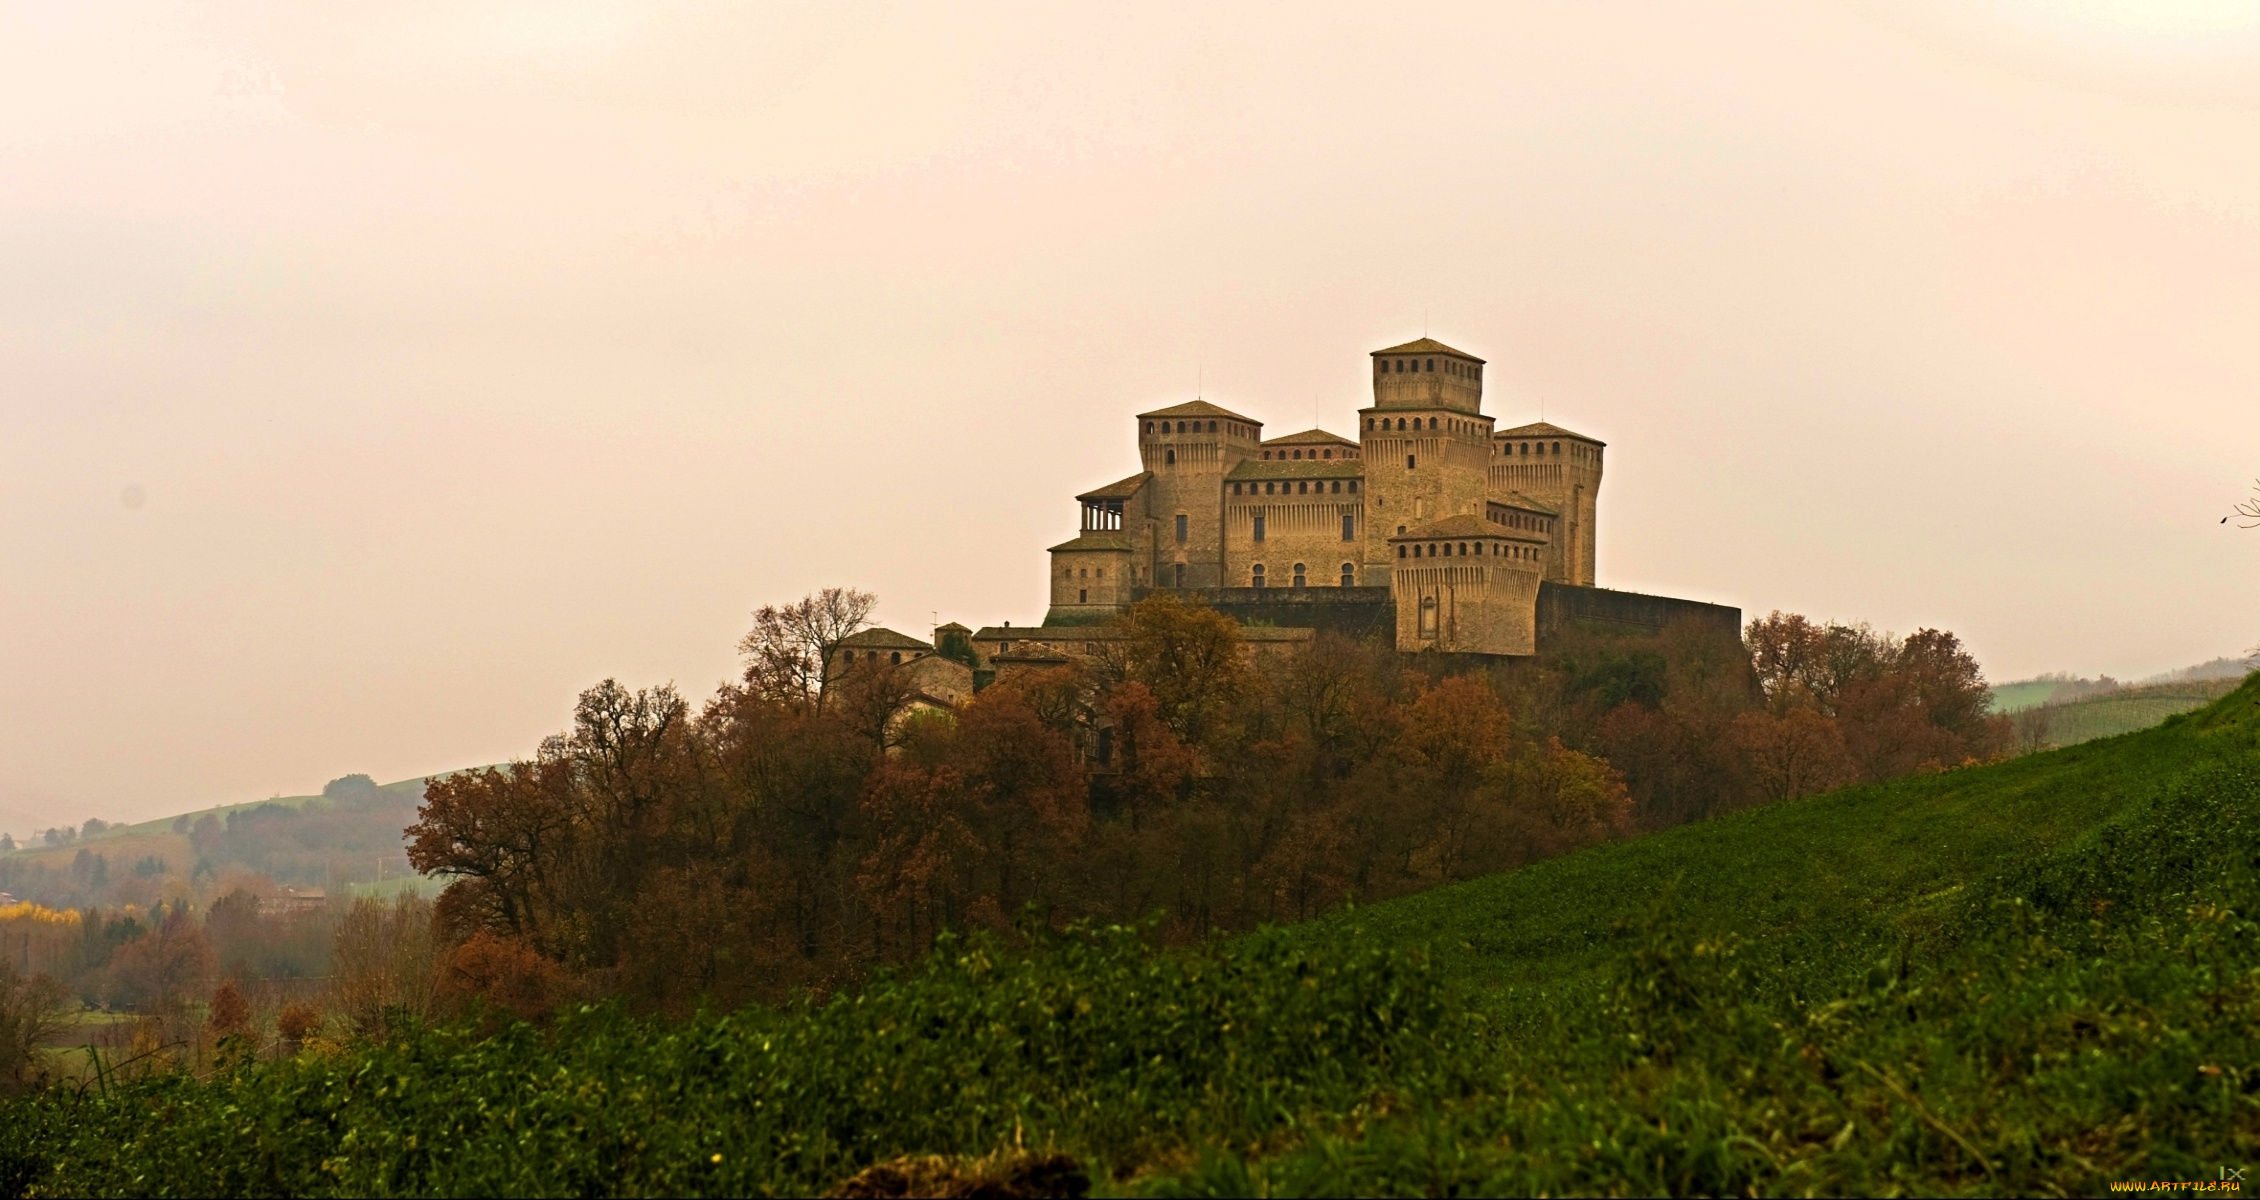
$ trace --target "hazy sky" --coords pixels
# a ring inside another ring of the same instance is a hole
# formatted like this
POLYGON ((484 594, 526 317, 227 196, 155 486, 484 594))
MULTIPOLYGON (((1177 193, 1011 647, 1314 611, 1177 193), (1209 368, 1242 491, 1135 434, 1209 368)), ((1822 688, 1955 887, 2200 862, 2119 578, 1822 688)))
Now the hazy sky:
POLYGON ((1204 393, 1283 432, 1353 426, 1371 350, 1428 332, 1490 360, 1488 411, 1511 423, 1544 416, 1609 442, 1598 564, 1603 585, 1963 634, 1997 680, 2057 669, 2139 676, 2260 643, 2260 534, 2217 524, 2260 469, 2260 6, 2203 2, 1827 5, 1089 5, 290 3, 0 5, 0 827, 133 817, 311 789, 352 770, 391 779, 524 754, 601 677, 705 693, 730 674, 750 609, 834 583, 872 589, 896 629, 1041 619, 1046 546, 1073 533, 1075 492, 1135 471, 1132 412, 1204 393))

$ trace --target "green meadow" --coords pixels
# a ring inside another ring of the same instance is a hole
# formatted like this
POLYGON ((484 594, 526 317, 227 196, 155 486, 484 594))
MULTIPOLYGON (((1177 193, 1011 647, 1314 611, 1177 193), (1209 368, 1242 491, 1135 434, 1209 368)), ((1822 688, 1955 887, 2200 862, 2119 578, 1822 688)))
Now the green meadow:
POLYGON ((2014 760, 1773 805, 1308 923, 1190 947, 1155 948, 1139 929, 1091 928, 949 943, 923 964, 840 995, 671 1023, 588 1006, 541 1028, 481 1018, 192 1075, 124 1072, 0 1107, 0 1191, 9 1194, 801 1194, 907 1178, 1023 1195, 1087 1185, 1101 1194, 2104 1194, 2115 1181, 2209 1180, 2260 1152, 2260 680, 2151 728, 2014 760))

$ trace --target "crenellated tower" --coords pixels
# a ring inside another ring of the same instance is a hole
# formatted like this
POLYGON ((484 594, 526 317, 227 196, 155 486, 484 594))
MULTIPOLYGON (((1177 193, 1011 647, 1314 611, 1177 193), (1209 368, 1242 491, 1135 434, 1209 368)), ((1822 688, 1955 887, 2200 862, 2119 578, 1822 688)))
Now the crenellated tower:
POLYGON ((1491 419, 1481 413, 1483 360, 1428 338, 1372 352, 1374 405, 1360 411, 1360 436, 1366 491, 1365 582, 1371 586, 1388 586, 1392 559, 1391 539, 1413 528, 1453 516, 1483 516, 1488 488, 1488 471, 1493 456, 1491 419))
POLYGON ((1224 478, 1244 459, 1256 457, 1262 438, 1262 423, 1200 399, 1138 415, 1139 453, 1150 480, 1144 488, 1143 514, 1152 532, 1149 579, 1152 586, 1207 588, 1224 586, 1224 478))
POLYGON ((1542 421, 1498 432, 1492 440, 1494 452, 1489 472, 1491 490, 1498 495, 1520 494, 1550 507, 1556 516, 1556 533, 1546 559, 1545 579, 1581 586, 1595 586, 1597 496, 1602 479, 1604 442, 1542 421))

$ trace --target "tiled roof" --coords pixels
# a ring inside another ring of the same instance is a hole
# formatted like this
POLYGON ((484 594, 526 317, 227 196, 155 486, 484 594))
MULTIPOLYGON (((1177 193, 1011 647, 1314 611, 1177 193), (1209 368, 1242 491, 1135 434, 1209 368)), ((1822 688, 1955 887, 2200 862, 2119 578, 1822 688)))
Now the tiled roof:
POLYGON ((1354 479, 1364 477, 1364 464, 1357 460, 1304 460, 1242 460, 1225 476, 1226 482, 1257 481, 1276 479, 1354 479))
POLYGON ((1431 338, 1424 337, 1415 341, 1371 352, 1373 356, 1397 354, 1423 354, 1427 353, 1448 354, 1479 363, 1485 360, 1446 345, 1431 338))
POLYGON ((1135 475, 1097 489, 1078 495, 1077 500, 1128 499, 1134 495, 1139 488, 1152 478, 1152 472, 1141 472, 1135 475))
POLYGON ((1558 516, 1558 509, 1554 506, 1538 501, 1518 492, 1509 491, 1502 497, 1492 497, 1487 502, 1523 511, 1533 512, 1549 516, 1558 516))
POLYGON ((1137 415, 1139 419, 1152 418, 1227 418, 1254 426, 1260 426, 1261 422, 1208 403, 1203 400, 1196 400, 1137 415))
POLYGON ((1081 551, 1114 551, 1127 552, 1133 549, 1133 543, 1129 535, 1113 532, 1095 532, 1082 534, 1071 540, 1049 548, 1048 552, 1081 551))
POLYGON ((1496 439, 1568 437, 1596 445, 1606 445, 1598 439, 1583 435, 1546 422, 1538 422, 1498 431, 1493 435, 1496 439))
POLYGON ((932 650, 931 646, 927 643, 889 629, 875 627, 861 631, 846 638, 839 643, 840 648, 865 649, 907 649, 932 650))
POLYGON ((1489 537, 1507 536, 1509 532, 1479 517, 1468 514, 1460 514, 1439 519, 1410 529, 1406 533, 1391 536, 1390 541, 1436 538, 1489 537))
POLYGON ((1358 446, 1357 442, 1349 438, 1320 429, 1314 429, 1265 440, 1260 444, 1266 447, 1288 445, 1306 445, 1310 444, 1348 446, 1358 446))

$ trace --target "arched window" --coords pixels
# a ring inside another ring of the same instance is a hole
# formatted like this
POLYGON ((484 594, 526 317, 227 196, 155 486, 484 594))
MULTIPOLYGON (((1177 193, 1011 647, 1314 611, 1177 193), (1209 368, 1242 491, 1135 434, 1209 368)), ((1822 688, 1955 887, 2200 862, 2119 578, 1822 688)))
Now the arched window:
POLYGON ((1165 451, 1165 464, 1174 464, 1176 460, 1175 457, 1174 449, 1169 449, 1165 451))
POLYGON ((1346 588, 1355 586, 1355 574, 1354 565, 1349 562, 1345 562, 1341 565, 1339 586, 1346 588))
POLYGON ((1425 370, 1432 373, 1435 369, 1435 360, 1431 358, 1425 361, 1425 370))
POLYGON ((1337 494, 1341 493, 1342 489, 1342 481, 1336 480, 1331 483, 1331 492, 1337 494))
POLYGON ((1265 575, 1265 568, 1263 564, 1257 563, 1252 566, 1251 573, 1252 586, 1259 589, 1265 587, 1266 582, 1265 575))
POLYGON ((1149 421, 1144 423, 1144 432, 1150 434, 1154 432, 1154 426, 1153 422, 1149 421))
POLYGON ((1406 532, 1406 526, 1400 524, 1395 531, 1397 536, 1403 536, 1406 532))
POLYGON ((1396 549, 1397 555, 1400 559, 1407 557, 1407 550, 1405 546, 1400 544, 1396 549))
POLYGON ((1322 451, 1322 457, 1326 459, 1331 459, 1333 451, 1330 447, 1322 451))
POLYGON ((1307 582, 1304 563, 1295 563, 1293 569, 1292 586, 1296 588, 1305 587, 1307 582))
POLYGON ((1358 480, 1350 480, 1348 486, 1348 491, 1352 494, 1357 494, 1359 489, 1358 480))
POLYGON ((1218 432, 1218 423, 1213 420, 1208 423, 1208 427, 1207 431, 1210 433, 1214 433, 1218 432))
POLYGON ((1415 544, 1412 548, 1412 557, 1423 557, 1422 546, 1415 544))
POLYGON ((1459 553, 1463 556, 1468 554, 1467 544, 1461 543, 1459 546, 1459 553))
POLYGON ((1562 455, 1562 444, 1559 442, 1553 442, 1553 454, 1557 456, 1562 455))
POLYGON ((1371 430, 1375 428, 1375 420, 1369 417, 1367 420, 1367 429, 1371 430))
POLYGON ((1428 426, 1431 430, 1438 428, 1439 424, 1438 418, 1432 416, 1429 420, 1428 426))
POLYGON ((1297 486, 1297 490, 1298 494, 1307 494, 1309 487, 1308 481, 1298 481, 1297 486))
POLYGON ((1265 494, 1273 494, 1274 483, 1267 480, 1264 486, 1265 494))
POLYGON ((890 653, 890 664, 900 666, 902 660, 900 651, 895 651, 890 653))

